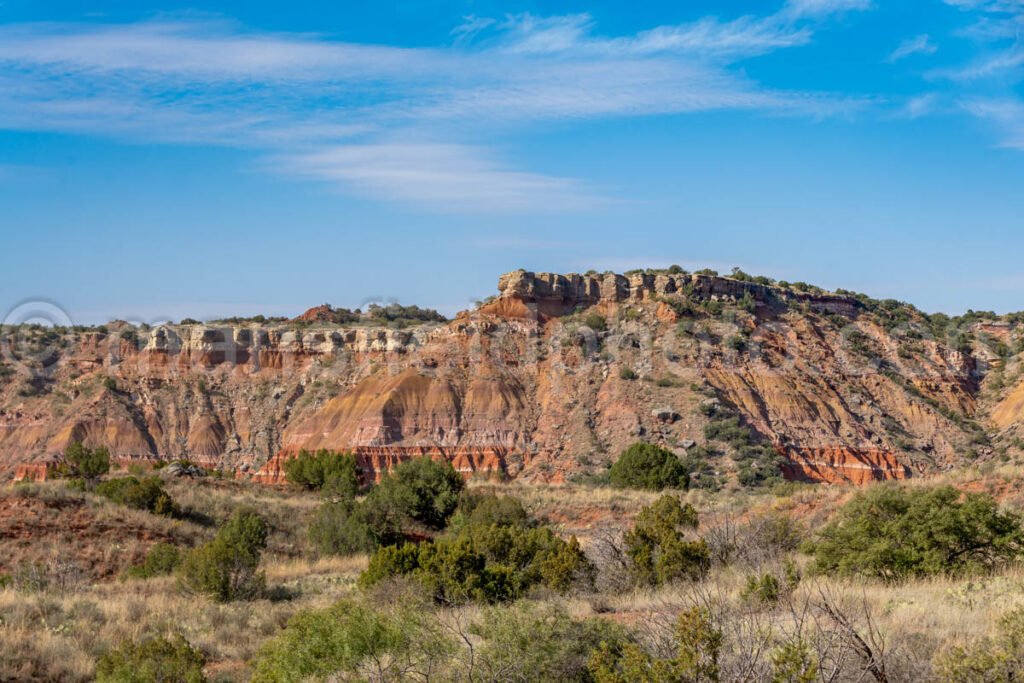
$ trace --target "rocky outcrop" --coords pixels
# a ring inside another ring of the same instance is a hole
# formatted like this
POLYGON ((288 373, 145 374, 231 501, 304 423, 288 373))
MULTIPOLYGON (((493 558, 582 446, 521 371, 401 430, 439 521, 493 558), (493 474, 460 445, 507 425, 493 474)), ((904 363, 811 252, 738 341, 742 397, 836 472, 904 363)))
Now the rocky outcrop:
MULTIPOLYGON (((378 480, 384 473, 399 463, 413 458, 424 457, 450 462, 454 468, 465 476, 493 474, 504 475, 504 464, 507 453, 504 449, 492 447, 395 446, 385 445, 381 446, 358 446, 348 449, 356 458, 357 466, 362 478, 368 481, 378 480)), ((250 477, 262 483, 276 484, 285 482, 284 462, 298 454, 298 449, 290 448, 279 452, 250 477)))
POLYGON ((53 474, 56 469, 56 462, 33 462, 19 464, 15 469, 13 478, 14 482, 31 481, 39 482, 48 480, 53 474))
POLYGON ((814 482, 865 484, 875 481, 909 478, 912 474, 910 468, 901 462, 897 454, 883 450, 856 450, 844 447, 833 447, 829 448, 793 448, 783 452, 785 459, 783 466, 784 475, 791 480, 814 482))
POLYGON ((1012 389, 998 403, 993 410, 992 419, 998 427, 1005 430, 1024 423, 1024 380, 1012 389))
MULTIPOLYGON (((976 423, 987 420, 987 404, 979 401, 981 367, 973 357, 934 341, 914 339, 912 347, 872 320, 859 299, 711 275, 661 272, 567 275, 518 271, 501 276, 498 297, 452 321, 401 329, 358 323, 336 325, 329 306, 309 310, 300 324, 166 325, 142 331, 114 325, 61 339, 49 364, 22 363, 0 387, 0 474, 45 478, 50 462, 72 441, 108 446, 116 463, 185 459, 269 482, 280 481, 283 461, 303 448, 353 451, 366 477, 375 477, 396 462, 413 457, 445 458, 462 471, 559 481, 577 472, 598 470, 632 441, 648 440, 682 451, 697 444, 709 446, 717 472, 735 472, 733 447, 708 442, 704 430, 712 416, 701 407, 711 400, 734 416, 755 441, 782 455, 785 475, 800 480, 855 483, 923 474, 952 466, 977 439, 976 423), (603 324, 592 330, 579 312, 597 312, 603 324)), ((1017 424, 1021 410, 1017 393, 1009 393, 992 415, 999 426, 1017 424)))
POLYGON ((738 301, 747 295, 759 304, 767 305, 776 302, 805 302, 820 310, 845 315, 854 315, 861 306, 857 299, 838 295, 805 293, 781 287, 707 274, 641 272, 625 276, 612 273, 598 274, 572 274, 536 273, 520 270, 502 276, 499 280, 499 297, 481 308, 481 312, 511 317, 546 318, 564 315, 579 309, 601 304, 647 301, 658 296, 682 294, 704 300, 738 301))
POLYGON ((328 304, 324 304, 309 309, 299 316, 295 320, 306 322, 339 324, 337 311, 333 307, 328 304))

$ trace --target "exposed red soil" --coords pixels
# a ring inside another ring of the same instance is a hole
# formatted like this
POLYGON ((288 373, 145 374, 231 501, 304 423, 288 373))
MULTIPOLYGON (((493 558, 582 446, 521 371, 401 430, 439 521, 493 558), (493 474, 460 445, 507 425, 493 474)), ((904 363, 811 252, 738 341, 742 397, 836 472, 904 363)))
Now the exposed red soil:
POLYGON ((149 546, 157 542, 176 542, 174 536, 156 527, 106 514, 100 514, 83 499, 70 497, 64 498, 27 497, 15 492, 0 496, 0 573, 11 573, 29 564, 71 560, 87 576, 94 580, 114 578, 123 568, 141 560, 149 546))

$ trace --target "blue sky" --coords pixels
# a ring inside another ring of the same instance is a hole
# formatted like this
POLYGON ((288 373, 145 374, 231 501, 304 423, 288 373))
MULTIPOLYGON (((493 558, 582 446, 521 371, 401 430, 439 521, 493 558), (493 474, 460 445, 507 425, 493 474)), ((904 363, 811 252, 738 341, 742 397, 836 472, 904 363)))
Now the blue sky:
POLYGON ((497 275, 519 267, 566 272, 669 265, 731 268, 904 299, 932 311, 1024 309, 1024 0, 783 0, 775 2, 457 2, 113 2, 0 0, 0 307, 6 312, 25 300, 53 300, 80 323, 122 318, 143 321, 237 314, 293 314, 324 301, 347 306, 397 299, 453 312, 494 291, 497 275))

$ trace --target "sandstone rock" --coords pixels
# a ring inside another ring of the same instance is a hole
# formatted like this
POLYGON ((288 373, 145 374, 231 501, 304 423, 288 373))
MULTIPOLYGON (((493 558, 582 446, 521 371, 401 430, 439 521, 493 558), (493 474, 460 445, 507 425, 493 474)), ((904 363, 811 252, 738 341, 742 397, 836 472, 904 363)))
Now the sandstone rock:
MULTIPOLYGON (((557 482, 597 449, 615 454, 639 438, 691 449, 703 438, 704 412, 734 411, 762 443, 773 445, 787 463, 787 476, 818 481, 855 482, 911 476, 888 428, 892 421, 919 450, 929 449, 936 468, 956 461, 969 437, 951 415, 983 420, 986 408, 978 403, 980 368, 972 356, 933 342, 923 342, 925 357, 905 374, 913 380, 913 392, 874 369, 852 369, 839 333, 811 322, 795 308, 748 329, 760 352, 756 355, 721 354, 709 341, 679 340, 671 307, 658 300, 682 294, 735 301, 749 295, 759 304, 758 316, 791 300, 828 310, 857 312, 856 299, 799 293, 715 276, 659 273, 564 275, 518 271, 501 276, 499 297, 468 315, 445 324, 401 329, 365 326, 297 330, 287 325, 164 325, 148 332, 137 346, 116 344, 118 335, 84 334, 61 351, 39 396, 19 396, 15 384, 0 385, 0 474, 45 478, 50 460, 75 439, 109 447, 116 463, 187 459, 205 467, 232 467, 268 482, 280 481, 282 461, 304 447, 354 451, 367 478, 410 456, 446 458, 466 473, 500 471, 557 482), (576 343, 560 316, 593 305, 611 325, 601 348, 576 343), (666 388, 649 381, 620 379, 622 367, 651 378, 675 375, 684 379, 666 388), (97 390, 106 374, 117 380, 117 392, 97 390), (640 315, 626 322, 618 314, 624 305, 640 315), (721 398, 710 399, 691 386, 710 388, 721 398), (69 387, 59 398, 53 387, 69 387)), ((1006 389, 992 414, 999 427, 1014 430, 1024 417, 1024 384, 1006 389)), ((877 341, 889 367, 901 368, 898 346, 883 328, 851 320, 877 341)), ((309 314, 321 323, 327 310, 309 314)))
POLYGON ((651 413, 654 418, 661 422, 672 423, 681 418, 681 416, 671 408, 667 407, 660 408, 655 408, 651 413))
POLYGON ((201 477, 206 475, 203 469, 193 465, 174 462, 158 470, 162 476, 173 477, 201 477))

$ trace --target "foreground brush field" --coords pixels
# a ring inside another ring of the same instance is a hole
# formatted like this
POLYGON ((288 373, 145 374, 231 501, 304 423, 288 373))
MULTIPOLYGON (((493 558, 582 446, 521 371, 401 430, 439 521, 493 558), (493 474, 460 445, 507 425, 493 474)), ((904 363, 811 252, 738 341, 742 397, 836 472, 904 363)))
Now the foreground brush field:
MULTIPOLYGON (((551 529, 559 540, 576 537, 593 574, 567 582, 546 578, 499 589, 483 585, 468 568, 458 579, 431 577, 421 552, 418 569, 396 574, 393 567, 369 582, 367 565, 381 566, 380 551, 328 555, 311 531, 335 494, 293 486, 273 488, 209 477, 165 477, 162 484, 177 508, 173 517, 131 508, 65 480, 6 486, 0 496, 0 680, 249 680, 465 680, 835 681, 1010 680, 1024 656, 1024 618, 1014 611, 1024 604, 1024 572, 1013 559, 953 577, 945 573, 884 577, 814 571, 818 558, 808 544, 858 492, 850 488, 784 484, 766 492, 690 490, 667 493, 700 515, 696 529, 682 522, 680 540, 707 548, 707 566, 699 557, 679 573, 637 580, 638 559, 620 551, 640 512, 658 502, 663 493, 574 484, 543 486, 473 481, 461 495, 516 497, 536 529, 551 529), (265 541, 254 573, 262 582, 255 594, 219 596, 187 584, 174 571, 136 579, 155 545, 187 550, 212 545, 238 509, 254 510, 265 523, 265 541), (147 657, 178 668, 164 679, 137 664, 147 657), (179 646, 159 654, 130 649, 158 640, 179 646), (114 666, 112 656, 126 658, 133 672, 114 666)), ((993 493, 1004 512, 1024 508, 1021 471, 1008 465, 900 485, 914 491, 952 483, 960 491, 993 493)), ((455 533, 455 521, 442 530, 424 531, 418 541, 451 552, 437 540, 455 533)), ((468 514, 459 533, 473 526, 468 514)))

